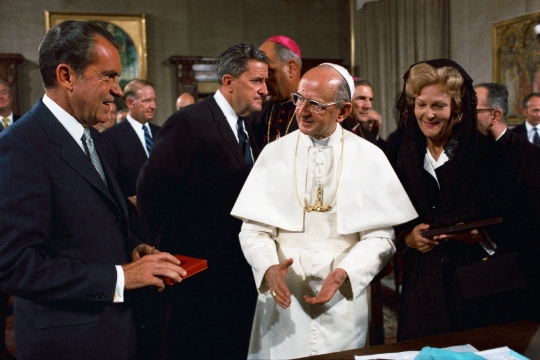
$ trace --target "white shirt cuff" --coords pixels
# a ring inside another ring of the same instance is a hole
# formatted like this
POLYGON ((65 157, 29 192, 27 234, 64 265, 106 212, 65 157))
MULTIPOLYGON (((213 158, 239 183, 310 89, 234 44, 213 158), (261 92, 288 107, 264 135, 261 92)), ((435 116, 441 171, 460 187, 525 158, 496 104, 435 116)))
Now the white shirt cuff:
POLYGON ((124 302, 124 287, 125 283, 124 274, 122 266, 118 265, 115 265, 116 270, 117 274, 117 279, 114 298, 113 302, 116 303, 120 302, 124 302))

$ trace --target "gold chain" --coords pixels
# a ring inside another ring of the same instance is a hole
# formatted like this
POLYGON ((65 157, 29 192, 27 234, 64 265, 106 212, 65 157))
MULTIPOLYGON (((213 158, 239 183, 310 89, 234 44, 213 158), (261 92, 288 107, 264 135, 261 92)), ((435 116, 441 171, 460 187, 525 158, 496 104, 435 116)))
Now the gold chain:
POLYGON ((336 186, 334 193, 328 205, 324 206, 322 205, 323 197, 323 190, 322 186, 320 182, 317 190, 317 199, 315 204, 311 205, 303 206, 298 194, 297 185, 297 175, 296 170, 297 156, 298 146, 300 138, 300 130, 298 133, 297 141, 296 145, 294 163, 294 180, 295 192, 297 200, 300 206, 304 211, 309 212, 313 211, 324 212, 330 211, 332 208, 330 205, 333 201, 337 193, 337 188, 338 190, 341 175, 343 155, 344 149, 344 131, 342 127, 342 138, 341 136, 342 147, 338 167, 338 174, 336 186))
MULTIPOLYGON (((270 133, 272 121, 272 117, 274 112, 274 108, 275 104, 273 103, 269 118, 269 120, 267 130, 267 143, 268 145, 271 141, 270 140, 270 133)), ((292 116, 290 120, 289 120, 285 131, 285 135, 287 135, 291 124, 296 115, 295 111, 294 111, 292 116)), ((276 136, 276 140, 280 138, 280 133, 278 130, 278 134, 276 136)), ((279 115, 278 118, 279 120, 279 115)))

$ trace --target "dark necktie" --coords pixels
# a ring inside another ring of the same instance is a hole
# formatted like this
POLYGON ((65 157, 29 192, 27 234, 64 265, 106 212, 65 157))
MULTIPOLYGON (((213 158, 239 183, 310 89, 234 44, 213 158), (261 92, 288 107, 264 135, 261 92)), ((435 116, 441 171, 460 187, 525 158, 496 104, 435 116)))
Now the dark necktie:
POLYGON ((107 184, 106 178, 102 167, 97 153, 92 139, 90 134, 90 130, 87 128, 85 128, 81 139, 85 149, 86 154, 89 158, 94 167, 99 174, 103 181, 107 184))
POLYGON ((142 128, 144 132, 145 144, 146 142, 146 148, 149 156, 153 145, 153 141, 148 129, 145 124, 142 128))
POLYGON ((535 126, 533 129, 535 133, 533 137, 533 141, 532 143, 536 146, 540 148, 540 137, 538 133, 538 130, 535 126))
POLYGON ((239 144, 241 148, 244 155, 246 162, 250 168, 253 164, 253 160, 249 143, 247 136, 244 130, 243 122, 242 118, 239 118, 237 122, 237 128, 238 132, 239 144))

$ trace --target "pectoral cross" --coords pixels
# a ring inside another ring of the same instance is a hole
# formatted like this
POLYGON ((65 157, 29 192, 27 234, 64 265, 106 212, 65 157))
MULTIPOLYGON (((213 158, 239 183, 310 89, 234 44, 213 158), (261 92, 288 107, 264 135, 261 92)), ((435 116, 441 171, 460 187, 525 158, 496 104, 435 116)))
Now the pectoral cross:
POLYGON ((313 211, 322 212, 327 212, 331 210, 333 208, 329 205, 325 206, 324 207, 322 203, 323 199, 323 189, 320 183, 319 184, 317 191, 317 199, 314 205, 308 205, 305 207, 305 211, 309 212, 313 211))

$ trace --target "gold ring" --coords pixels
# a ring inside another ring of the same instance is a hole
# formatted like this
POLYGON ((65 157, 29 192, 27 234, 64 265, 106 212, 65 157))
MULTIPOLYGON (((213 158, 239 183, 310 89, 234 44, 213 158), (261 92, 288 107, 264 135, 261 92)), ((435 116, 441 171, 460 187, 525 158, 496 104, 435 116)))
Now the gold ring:
POLYGON ((275 297, 277 295, 275 291, 272 291, 272 296, 275 297))

